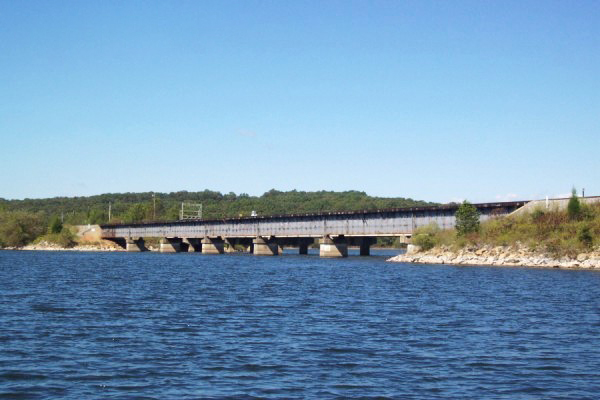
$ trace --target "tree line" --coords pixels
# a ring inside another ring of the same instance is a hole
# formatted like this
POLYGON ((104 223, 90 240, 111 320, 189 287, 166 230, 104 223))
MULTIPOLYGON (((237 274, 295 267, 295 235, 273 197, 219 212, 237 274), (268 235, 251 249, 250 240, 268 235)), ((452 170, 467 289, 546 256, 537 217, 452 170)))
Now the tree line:
POLYGON ((273 189, 259 196, 251 196, 245 193, 237 194, 232 192, 224 194, 220 192, 207 190, 195 192, 182 191, 167 193, 144 192, 138 193, 112 193, 83 197, 59 197, 40 199, 6 200, 0 198, 0 245, 11 245, 27 243, 46 232, 50 223, 58 219, 65 225, 120 223, 177 220, 179 216, 182 202, 202 203, 202 216, 206 219, 212 219, 250 216, 253 210, 259 215, 268 215, 338 211, 410 207, 436 205, 433 203, 399 197, 374 197, 360 191, 346 191, 342 192, 326 191, 307 192, 294 190, 290 191, 280 191, 273 189))

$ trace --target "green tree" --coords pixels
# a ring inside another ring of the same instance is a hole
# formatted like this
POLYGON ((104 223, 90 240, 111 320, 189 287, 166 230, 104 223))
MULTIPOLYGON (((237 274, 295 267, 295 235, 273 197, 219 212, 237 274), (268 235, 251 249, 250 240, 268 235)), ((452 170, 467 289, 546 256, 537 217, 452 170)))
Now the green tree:
POLYGON ((480 216, 478 211, 474 205, 465 200, 458 208, 455 215, 456 221, 456 225, 457 235, 462 236, 471 233, 478 232, 480 225, 479 218, 480 216))
POLYGON ((569 200, 567 207, 567 211, 569 218, 573 220, 579 218, 581 214, 582 208, 575 188, 573 188, 571 197, 569 200))
POLYGON ((0 214, 0 246, 7 246, 18 247, 23 246, 31 242, 39 236, 43 234, 45 230, 46 222, 40 213, 20 212, 7 212, 0 214))
POLYGON ((134 222, 140 222, 147 218, 146 217, 148 213, 148 207, 143 204, 138 203, 130 206, 125 214, 123 218, 125 222, 131 223, 134 222))
POLYGON ((59 217, 56 216, 52 218, 48 229, 48 233, 53 234, 57 234, 61 232, 63 228, 63 225, 59 217))
POLYGON ((92 208, 89 213, 88 218, 88 223, 93 224, 100 224, 106 222, 107 222, 107 216, 104 210, 97 208, 92 208))

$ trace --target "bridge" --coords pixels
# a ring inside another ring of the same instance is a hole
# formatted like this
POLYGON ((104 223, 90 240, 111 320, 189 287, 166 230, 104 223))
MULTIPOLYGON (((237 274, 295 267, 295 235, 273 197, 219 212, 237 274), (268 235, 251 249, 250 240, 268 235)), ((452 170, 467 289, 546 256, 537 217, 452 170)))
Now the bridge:
MULTIPOLYGON (((459 204, 449 205, 375 210, 279 215, 216 219, 198 219, 163 222, 155 222, 101 225, 103 239, 111 240, 131 252, 146 251, 144 238, 160 238, 159 251, 166 252, 192 251, 210 254, 220 254, 233 251, 241 247, 256 255, 277 255, 282 253, 284 247, 297 247, 300 254, 307 254, 309 246, 318 240, 321 257, 345 257, 348 253, 348 246, 360 246, 360 255, 370 255, 370 245, 375 243, 377 237, 398 237, 402 243, 408 243, 414 231, 419 227, 434 223, 444 230, 455 226, 455 214, 459 204)), ((480 221, 509 214, 525 205, 527 201, 474 204, 480 214, 480 221)))

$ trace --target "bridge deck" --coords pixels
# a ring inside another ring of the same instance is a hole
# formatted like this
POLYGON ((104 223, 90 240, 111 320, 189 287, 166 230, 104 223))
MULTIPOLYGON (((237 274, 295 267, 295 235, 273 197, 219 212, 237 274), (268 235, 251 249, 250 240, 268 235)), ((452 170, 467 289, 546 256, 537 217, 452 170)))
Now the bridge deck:
MULTIPOLYGON (((109 224, 101 225, 103 238, 143 237, 168 237, 191 238, 213 237, 232 238, 252 238, 260 236, 291 237, 299 237, 348 236, 366 237, 387 236, 402 236, 412 234, 416 228, 433 223, 444 229, 454 227, 455 221, 454 215, 459 204, 440 206, 333 212, 263 216, 202 220, 188 220, 123 224, 109 224)), ((495 216, 506 215, 523 206, 527 201, 509 202, 474 204, 480 213, 482 221, 495 216)))

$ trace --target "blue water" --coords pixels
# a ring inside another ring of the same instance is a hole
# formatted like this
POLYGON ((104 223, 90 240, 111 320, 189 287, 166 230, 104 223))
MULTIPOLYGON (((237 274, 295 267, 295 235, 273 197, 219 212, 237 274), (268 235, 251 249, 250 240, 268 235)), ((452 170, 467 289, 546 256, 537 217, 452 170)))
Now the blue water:
POLYGON ((353 257, 338 259, 291 255, 261 258, 248 255, 211 256, 198 254, 29 252, 0 251, 0 398, 372 398, 598 398, 600 394, 600 273, 592 271, 570 271, 547 269, 437 266, 385 263, 385 257, 353 257))

